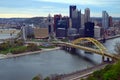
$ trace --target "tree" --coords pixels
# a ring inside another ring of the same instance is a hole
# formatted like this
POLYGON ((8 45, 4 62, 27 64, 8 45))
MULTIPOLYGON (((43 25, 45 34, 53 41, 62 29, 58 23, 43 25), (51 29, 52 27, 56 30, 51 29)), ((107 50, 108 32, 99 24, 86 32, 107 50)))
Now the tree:
POLYGON ((16 46, 22 46, 24 43, 24 41, 19 39, 20 40, 16 40, 15 42, 16 46))
POLYGON ((41 75, 40 74, 36 76, 31 80, 43 80, 41 75))
POLYGON ((96 77, 90 76, 85 80, 98 80, 96 77))
POLYGON ((116 64, 108 65, 103 69, 96 71, 91 75, 93 76, 90 76, 86 79, 84 80, 120 80, 120 61, 119 61, 115 63, 116 64))
POLYGON ((32 43, 31 43, 29 44, 28 44, 27 48, 29 49, 27 50, 33 51, 38 50, 38 46, 36 44, 32 43))
POLYGON ((2 43, 0 46, 0 50, 6 50, 10 45, 7 43, 2 43))

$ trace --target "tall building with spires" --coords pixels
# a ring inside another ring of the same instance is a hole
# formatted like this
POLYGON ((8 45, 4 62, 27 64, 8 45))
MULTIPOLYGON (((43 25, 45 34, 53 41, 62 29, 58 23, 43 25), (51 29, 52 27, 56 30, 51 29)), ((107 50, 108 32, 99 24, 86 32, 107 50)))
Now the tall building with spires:
POLYGON ((86 7, 84 16, 85 18, 85 23, 88 22, 90 22, 90 10, 91 9, 87 8, 86 7))

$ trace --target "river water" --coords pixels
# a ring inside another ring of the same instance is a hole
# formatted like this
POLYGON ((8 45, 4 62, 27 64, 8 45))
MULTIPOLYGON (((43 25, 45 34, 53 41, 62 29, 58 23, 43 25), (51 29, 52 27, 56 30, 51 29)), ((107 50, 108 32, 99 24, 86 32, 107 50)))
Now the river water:
POLYGON ((13 30, 19 31, 15 29, 0 29, 0 39, 6 39, 15 37, 17 34, 11 34, 13 35, 9 34, 7 33, 13 30))
MULTIPOLYGON (((46 52, 35 54, 29 55, 13 58, 6 59, 0 60, 0 80, 30 80, 35 76, 39 74, 40 74, 44 77, 49 76, 51 74, 61 74, 70 73, 79 70, 85 69, 89 67, 93 66, 100 63, 101 61, 101 56, 100 56, 96 54, 86 54, 82 52, 84 51, 78 50, 79 56, 78 55, 74 55, 69 53, 62 50, 56 50, 54 51, 46 52)), ((110 53, 115 53, 114 48, 115 43, 119 41, 120 41, 120 38, 116 38, 114 39, 108 40, 104 45, 107 47, 110 53)))

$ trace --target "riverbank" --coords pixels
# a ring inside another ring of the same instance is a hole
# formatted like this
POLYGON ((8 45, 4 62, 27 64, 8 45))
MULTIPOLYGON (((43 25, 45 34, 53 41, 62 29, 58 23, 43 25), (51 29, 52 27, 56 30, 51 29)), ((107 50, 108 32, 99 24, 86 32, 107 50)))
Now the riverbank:
POLYGON ((9 53, 6 55, 0 54, 0 59, 4 59, 16 57, 28 55, 32 54, 36 54, 40 53, 45 52, 56 50, 59 50, 60 48, 61 47, 57 47, 55 48, 43 49, 38 51, 28 52, 26 52, 18 54, 13 54, 9 53))
POLYGON ((20 30, 12 29, 0 29, 0 34, 11 34, 9 33, 17 34, 21 31, 20 30))
POLYGON ((107 39, 107 40, 116 38, 120 37, 120 35, 116 35, 114 36, 109 36, 107 39))
MULTIPOLYGON (((9 53, 7 55, 1 54, 0 55, 0 59, 4 59, 9 58, 17 57, 26 55, 38 53, 52 51, 53 50, 57 50, 61 48, 59 47, 55 47, 57 48, 53 48, 45 49, 45 48, 41 50, 32 52, 26 52, 17 54, 13 54, 9 53)), ((120 37, 120 35, 116 35, 116 36, 107 37, 106 41, 107 40, 108 40, 120 37)), ((99 40, 99 39, 98 38, 98 40, 99 40)), ((100 38, 100 40, 101 40, 101 39, 100 38)))
MULTIPOLYGON (((120 35, 116 35, 114 36, 109 36, 105 39, 108 40, 120 37, 120 35)), ((103 40, 103 38, 98 38, 100 39, 96 39, 99 41, 103 40)))

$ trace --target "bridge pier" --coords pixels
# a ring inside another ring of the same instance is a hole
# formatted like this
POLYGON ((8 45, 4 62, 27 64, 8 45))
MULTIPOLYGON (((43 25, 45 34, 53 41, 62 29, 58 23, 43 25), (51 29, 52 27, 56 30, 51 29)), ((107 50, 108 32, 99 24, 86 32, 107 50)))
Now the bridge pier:
POLYGON ((62 50, 66 50, 66 47, 64 46, 61 47, 62 50))
POLYGON ((105 58, 106 57, 102 56, 102 62, 105 62, 105 58))
POLYGON ((76 53, 76 48, 71 48, 71 52, 70 50, 71 53, 76 53))
POLYGON ((71 51, 71 48, 66 46, 62 46, 62 49, 69 52, 71 51))
POLYGON ((107 63, 111 62, 115 62, 113 61, 115 60, 108 57, 107 57, 105 61, 105 56, 102 56, 102 62, 109 62, 107 63))
POLYGON ((71 53, 75 53, 74 54, 76 53, 76 48, 69 47, 65 46, 63 46, 60 48, 71 53))

